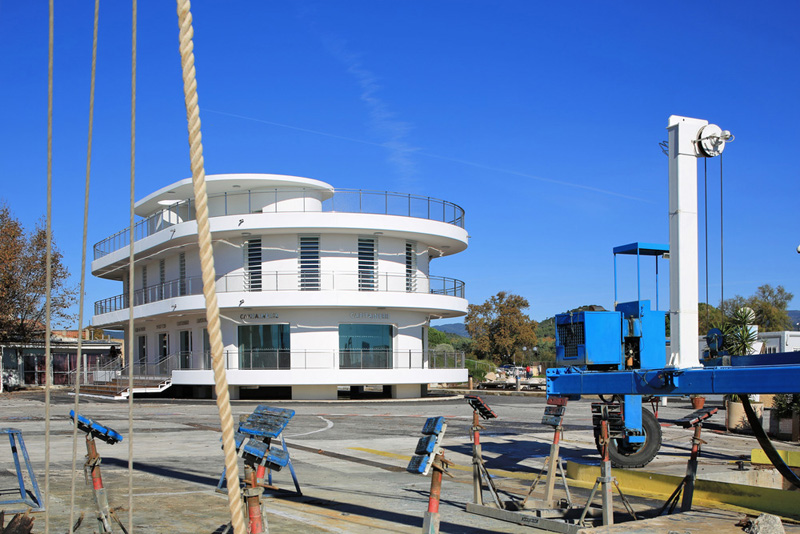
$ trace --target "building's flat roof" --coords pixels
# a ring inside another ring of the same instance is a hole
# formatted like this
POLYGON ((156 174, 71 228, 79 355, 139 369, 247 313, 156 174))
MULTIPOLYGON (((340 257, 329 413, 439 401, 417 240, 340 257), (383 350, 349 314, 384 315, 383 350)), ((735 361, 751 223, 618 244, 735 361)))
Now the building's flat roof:
MULTIPOLYGON (((270 174, 242 173, 238 174, 206 175, 206 188, 208 196, 212 196, 224 193, 243 193, 249 190, 251 191, 275 188, 288 188, 307 189, 321 191, 323 200, 330 198, 333 194, 333 188, 330 184, 314 179, 286 175, 270 174)), ((140 216, 145 217, 172 204, 194 197, 192 178, 187 178, 168 185, 139 200, 135 205, 135 213, 140 216)))

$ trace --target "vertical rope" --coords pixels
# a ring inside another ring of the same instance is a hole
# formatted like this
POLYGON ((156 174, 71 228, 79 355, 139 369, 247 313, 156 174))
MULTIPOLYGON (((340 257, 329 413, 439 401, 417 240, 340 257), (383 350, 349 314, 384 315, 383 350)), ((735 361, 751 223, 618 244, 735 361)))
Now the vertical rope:
MULTIPOLYGON (((81 372, 82 344, 83 319, 85 288, 86 258, 88 227, 90 178, 92 146, 95 86, 99 11, 99 0, 95 0, 90 91, 88 135, 84 205, 84 213, 82 241, 81 272, 79 305, 78 334, 78 347, 77 351, 74 411, 77 417, 79 411, 79 403, 81 372)), ((69 533, 73 532, 75 503, 78 436, 77 424, 73 424, 72 472, 70 495, 70 506, 69 533)))
POLYGON ((707 166, 707 158, 704 158, 704 209, 705 251, 705 296, 707 328, 710 328, 710 323, 709 321, 710 313, 708 305, 709 303, 709 274, 708 243, 708 189, 707 166))
POLYGON ((131 135, 130 158, 130 198, 129 239, 129 270, 128 283, 129 301, 128 305, 129 315, 126 357, 128 370, 128 530, 128 534, 133 534, 133 406, 134 396, 133 385, 134 323, 134 268, 135 250, 134 246, 135 238, 134 210, 135 206, 135 158, 136 106, 136 77, 137 55, 137 0, 132 0, 132 35, 131 100, 131 135))
POLYGON ((721 284, 721 308, 724 301, 724 240, 723 225, 724 221, 723 214, 723 165, 722 154, 720 154, 720 262, 721 284))
POLYGON ((45 483, 44 487, 45 521, 45 534, 49 534, 50 520, 49 510, 50 496, 50 423, 52 364, 50 339, 51 331, 51 266, 52 256, 51 252, 52 234, 52 150, 53 124, 53 68, 54 46, 54 0, 50 0, 49 7, 48 78, 47 161, 47 205, 46 228, 46 286, 45 327, 45 356, 46 362, 45 383, 45 483))
POLYGON ((235 449, 233 419, 231 413, 229 391, 223 358, 223 349, 220 326, 219 310, 215 288, 215 274, 209 222, 201 130, 193 49, 193 32, 190 0, 177 0, 177 10, 180 28, 180 49, 189 137, 192 175, 196 208, 196 215, 208 329, 211 346, 217 403, 221 423, 228 492, 228 501, 232 524, 235 534, 245 534, 245 529, 239 483, 238 460, 235 449))

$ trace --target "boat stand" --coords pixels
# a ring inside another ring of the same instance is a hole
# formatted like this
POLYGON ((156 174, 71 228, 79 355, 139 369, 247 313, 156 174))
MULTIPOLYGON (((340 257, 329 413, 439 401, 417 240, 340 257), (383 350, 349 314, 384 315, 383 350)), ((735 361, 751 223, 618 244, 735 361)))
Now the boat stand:
POLYGON ((18 487, 20 498, 0 501, 0 507, 9 513, 19 513, 24 512, 29 509, 33 511, 42 511, 45 509, 37 482, 27 451, 22 434, 22 430, 11 428, 0 428, 0 433, 8 435, 18 482, 18 487), (21 450, 26 470, 33 490, 30 494, 26 488, 19 456, 21 450), (25 507, 17 510, 5 510, 6 505, 22 504, 25 507))
POLYGON ((575 534, 587 526, 595 526, 599 524, 600 511, 594 505, 583 508, 573 506, 560 455, 560 441, 563 430, 562 424, 568 398, 552 396, 548 398, 542 423, 554 427, 554 436, 549 455, 546 459, 542 468, 527 492, 525 499, 521 501, 508 501, 495 506, 478 503, 468 503, 466 508, 468 512, 518 524, 566 534, 575 534), (568 498, 556 500, 554 496, 556 480, 560 474, 568 498), (545 491, 542 499, 531 499, 533 494, 543 476, 545 476, 545 491))
POLYGON ((719 408, 706 408, 697 411, 689 415, 678 421, 684 428, 694 427, 694 431, 692 439, 692 446, 690 458, 687 463, 687 471, 685 476, 681 482, 665 503, 658 515, 662 515, 668 510, 669 515, 673 513, 677 505, 678 500, 683 492, 683 498, 681 502, 681 512, 686 512, 691 511, 693 496, 697 473, 698 459, 701 449, 701 445, 707 443, 700 438, 703 422, 717 412, 719 408))
POLYGON ((406 469, 410 473, 426 476, 431 472, 431 482, 428 507, 423 517, 422 534, 438 534, 440 521, 439 509, 443 474, 447 474, 447 467, 453 464, 444 458, 444 450, 441 446, 447 427, 443 416, 427 418, 422 430, 423 437, 418 440, 415 451, 406 469))
POLYGON ((635 512, 619 486, 618 481, 611 474, 611 463, 609 453, 609 414, 608 405, 599 405, 601 409, 600 434, 600 442, 602 446, 602 453, 601 474, 596 480, 586 504, 579 520, 579 525, 585 525, 585 519, 598 489, 601 488, 602 508, 602 523, 604 525, 614 525, 614 517, 612 495, 612 484, 616 487, 624 506, 629 514, 636 520, 635 512))
POLYGON ((123 440, 122 436, 114 430, 99 423, 87 417, 77 414, 71 409, 70 417, 80 430, 86 433, 87 460, 84 466, 84 472, 87 484, 91 481, 94 496, 97 507, 97 517, 100 534, 113 532, 111 524, 112 517, 124 532, 127 532, 120 520, 113 513, 110 508, 106 491, 103 484, 100 467, 102 459, 97 451, 95 437, 111 445, 123 440))
MULTIPOLYGON (((252 414, 241 416, 238 432, 252 439, 263 442, 272 456, 280 456, 281 460, 277 463, 269 462, 254 462, 254 485, 273 492, 284 491, 273 485, 272 476, 272 470, 279 470, 283 467, 288 467, 291 474, 295 489, 294 495, 303 496, 298 479, 292 463, 290 454, 283 435, 284 430, 295 413, 293 410, 274 408, 264 405, 259 405, 252 414), (282 450, 272 447, 273 440, 280 439, 282 450)), ((226 482, 226 470, 224 466, 216 490, 220 493, 227 493, 226 482)), ((237 439, 237 450, 243 440, 237 439)))
POLYGON ((486 419, 492 419, 498 417, 480 397, 473 395, 466 395, 465 398, 473 409, 473 419, 470 436, 473 443, 473 456, 472 460, 473 468, 473 493, 474 503, 481 505, 483 504, 483 484, 485 483, 495 503, 498 508, 505 508, 492 478, 488 471, 482 458, 482 452, 480 438, 480 430, 484 428, 479 422, 479 417, 486 419))

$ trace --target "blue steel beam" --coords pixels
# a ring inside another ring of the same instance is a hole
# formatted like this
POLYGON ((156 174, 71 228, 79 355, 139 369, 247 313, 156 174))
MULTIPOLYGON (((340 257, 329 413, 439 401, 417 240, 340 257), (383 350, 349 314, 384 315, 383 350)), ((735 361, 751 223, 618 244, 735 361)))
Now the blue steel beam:
POLYGON ((588 371, 573 367, 547 369, 547 395, 574 396, 594 394, 651 395, 731 394, 800 393, 800 365, 782 365, 778 366, 717 367, 683 369, 666 369, 611 371, 588 371))

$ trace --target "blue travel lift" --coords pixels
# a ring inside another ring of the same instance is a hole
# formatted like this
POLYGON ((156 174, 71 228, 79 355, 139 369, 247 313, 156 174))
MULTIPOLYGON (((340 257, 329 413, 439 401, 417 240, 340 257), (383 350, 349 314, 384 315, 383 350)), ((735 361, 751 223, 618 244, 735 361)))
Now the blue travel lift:
MULTIPOLYGON (((609 430, 611 439, 610 454, 613 465, 620 467, 640 467, 646 465, 658 452, 661 442, 661 431, 655 416, 642 408, 642 397, 682 396, 696 394, 741 394, 746 412, 751 411, 746 394, 773 393, 797 393, 800 387, 800 352, 740 356, 722 355, 702 360, 702 368, 673 368, 666 365, 665 312, 650 310, 650 301, 640 299, 632 302, 615 303, 615 312, 591 311, 556 315, 556 360, 560 367, 547 369, 547 395, 578 399, 583 395, 612 396, 611 407, 621 412, 612 417, 609 430)), ((637 255, 637 297, 641 295, 641 256, 656 256, 656 288, 658 284, 658 257, 668 252, 668 246, 646 243, 633 243, 614 248, 615 262, 615 302, 617 295, 617 254, 637 255)), ((760 425, 750 423, 762 447, 781 473, 796 486, 800 482, 779 459, 760 425)), ((599 417, 594 413, 595 436, 599 436, 599 417)), ((658 293, 656 289, 656 308, 658 308, 658 293)), ((716 338, 711 341, 720 344, 716 338)))
MULTIPOLYGON (((667 312, 659 310, 659 259, 669 254, 669 245, 636 242, 614 248, 614 311, 584 311, 556 315, 556 362, 558 366, 574 369, 602 372, 639 369, 650 369, 663 367, 666 361, 667 342, 665 325, 667 312), (618 255, 636 256, 637 301, 618 302, 618 255), (641 273, 643 256, 655 259, 655 309, 651 309, 651 301, 641 299, 642 280, 641 273)), ((612 464, 617 467, 642 467, 651 461, 658 451, 661 443, 661 430, 656 418, 651 412, 642 409, 642 395, 625 394, 620 402, 613 398, 609 402, 613 414, 609 430, 612 440, 609 449, 612 464)), ((600 416, 596 410, 593 420, 599 451, 600 416)), ((601 395, 612 394, 602 390, 601 395)))

